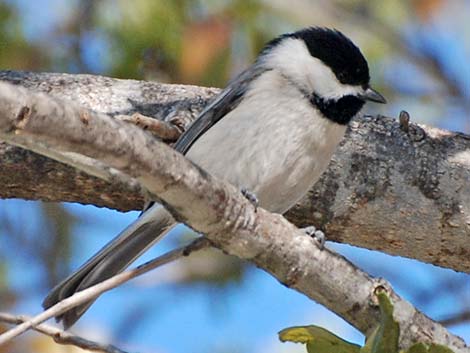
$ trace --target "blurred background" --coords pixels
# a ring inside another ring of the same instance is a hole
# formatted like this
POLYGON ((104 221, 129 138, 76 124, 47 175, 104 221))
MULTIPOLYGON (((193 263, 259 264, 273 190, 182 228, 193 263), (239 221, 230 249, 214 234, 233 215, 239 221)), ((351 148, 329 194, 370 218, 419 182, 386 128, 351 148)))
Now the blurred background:
MULTIPOLYGON (((222 87, 235 74, 250 64, 264 43, 279 34, 310 25, 336 27, 351 37, 362 50, 369 61, 373 86, 385 95, 390 103, 386 106, 370 105, 365 112, 396 117, 401 109, 408 111, 413 121, 470 134, 470 0, 363 1, 359 0, 137 0, 133 1, 91 0, 0 0, 0 69, 87 73, 117 77, 222 87)), ((261 270, 215 251, 209 251, 160 269, 102 296, 74 328, 73 332, 135 352, 241 352, 304 352, 304 346, 278 342, 277 331, 289 326, 311 324, 320 325, 353 342, 363 343, 362 335, 337 316, 298 293, 286 288, 261 270)), ((41 310, 40 303, 50 288, 95 252, 136 217, 138 212, 123 213, 82 205, 0 200, 0 311, 33 315, 41 310)), ((370 274, 388 279, 400 294, 432 318, 443 322, 450 330, 470 343, 470 276, 410 260, 342 245, 329 243, 333 247, 370 274)), ((0 352, 72 352, 78 349, 56 345, 51 339, 30 332, 1 348, 0 352)), ((180 228, 144 257, 143 261, 171 248, 193 236, 184 227, 180 228)))

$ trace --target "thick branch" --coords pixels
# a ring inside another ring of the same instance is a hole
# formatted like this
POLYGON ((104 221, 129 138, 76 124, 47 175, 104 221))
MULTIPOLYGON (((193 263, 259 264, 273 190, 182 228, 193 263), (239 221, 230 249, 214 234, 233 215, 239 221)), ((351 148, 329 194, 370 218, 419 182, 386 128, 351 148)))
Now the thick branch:
MULTIPOLYGON (((300 204, 288 213, 287 217, 299 226, 315 224, 324 228, 330 239, 408 257, 465 272, 470 272, 470 144, 470 137, 427 127, 410 126, 410 132, 402 131, 395 119, 367 117, 354 123, 323 178, 300 204)), ((130 115, 136 112, 166 120, 174 120, 183 127, 192 120, 216 90, 191 86, 168 85, 130 80, 120 80, 96 76, 16 72, 0 71, 0 78, 58 98, 76 102, 85 108, 112 115, 130 115)), ((110 184, 84 174, 74 169, 24 150, 0 143, 0 197, 8 197, 89 203, 123 210, 138 209, 143 206, 143 198, 139 193, 130 191, 122 183, 110 184)))
POLYGON ((177 219, 205 234, 212 243, 224 251, 250 261, 270 273, 287 286, 297 290, 328 307, 343 317, 363 332, 368 334, 377 321, 377 307, 372 304, 373 294, 378 286, 385 287, 390 291, 396 310, 396 317, 402 329, 401 344, 404 348, 416 340, 447 345, 456 352, 470 352, 462 340, 452 335, 440 325, 420 313, 391 290, 386 282, 374 280, 340 256, 326 249, 319 250, 314 240, 297 229, 281 216, 271 214, 259 208, 256 213, 253 206, 233 186, 215 179, 198 168, 176 152, 138 128, 131 126, 103 114, 90 113, 86 123, 81 118, 82 110, 71 104, 64 107, 60 101, 50 99, 43 94, 32 94, 26 90, 2 84, 0 88, 0 136, 11 143, 27 143, 62 152, 80 153, 99 160, 137 179, 149 192, 158 196, 177 219))
MULTIPOLYGON (((118 117, 127 116, 138 113, 174 122, 183 127, 193 120, 206 103, 218 90, 192 86, 172 85, 162 85, 154 83, 131 80, 118 80, 99 76, 0 71, 0 79, 38 91, 44 92, 54 97, 77 103, 84 108, 118 117)), ((144 198, 137 190, 130 190, 120 183, 110 183, 88 175, 76 169, 23 149, 0 142, 0 198, 18 198, 51 201, 67 201, 112 208, 124 211, 142 209, 144 198)))

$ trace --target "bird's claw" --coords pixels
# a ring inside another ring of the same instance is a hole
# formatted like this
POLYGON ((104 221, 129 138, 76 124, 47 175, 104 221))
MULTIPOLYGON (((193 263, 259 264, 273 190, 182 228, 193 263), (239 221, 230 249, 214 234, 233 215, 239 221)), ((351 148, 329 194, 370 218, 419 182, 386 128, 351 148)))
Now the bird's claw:
POLYGON ((242 195, 254 206, 256 213, 259 204, 259 200, 258 199, 254 193, 250 191, 245 188, 242 188, 241 191, 242 195))
POLYGON ((318 244, 320 249, 323 249, 325 244, 326 238, 326 237, 323 231, 319 230, 318 230, 313 226, 309 226, 301 229, 305 232, 305 234, 311 237, 316 240, 318 244))

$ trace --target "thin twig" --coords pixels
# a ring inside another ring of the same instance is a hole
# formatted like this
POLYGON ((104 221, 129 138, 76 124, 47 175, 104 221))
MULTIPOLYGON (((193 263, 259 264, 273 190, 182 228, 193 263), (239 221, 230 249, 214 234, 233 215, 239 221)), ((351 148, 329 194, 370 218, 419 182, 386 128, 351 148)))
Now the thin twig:
POLYGON ((171 142, 176 141, 182 132, 177 126, 168 122, 154 118, 143 115, 139 113, 135 113, 130 116, 126 115, 118 115, 113 117, 131 123, 144 129, 150 132, 164 141, 171 142))
POLYGON ((462 312, 455 315, 450 316, 446 318, 442 319, 438 321, 441 325, 448 326, 455 325, 470 321, 470 310, 467 310, 462 312))
POLYGON ((51 318, 59 315, 79 305, 97 297, 101 294, 126 282, 151 270, 176 260, 191 253, 208 247, 211 243, 206 238, 200 237, 187 245, 166 253, 165 254, 135 268, 112 277, 100 283, 86 289, 78 292, 28 320, 0 335, 0 345, 4 344, 15 337, 51 318))
MULTIPOLYGON (((48 324, 40 324, 32 328, 36 331, 51 337, 56 343, 64 345, 71 345, 92 351, 107 353, 128 353, 110 344, 98 343, 70 333, 48 324)), ((20 315, 17 316, 7 313, 0 312, 0 321, 10 324, 19 325, 32 319, 30 316, 20 315)))

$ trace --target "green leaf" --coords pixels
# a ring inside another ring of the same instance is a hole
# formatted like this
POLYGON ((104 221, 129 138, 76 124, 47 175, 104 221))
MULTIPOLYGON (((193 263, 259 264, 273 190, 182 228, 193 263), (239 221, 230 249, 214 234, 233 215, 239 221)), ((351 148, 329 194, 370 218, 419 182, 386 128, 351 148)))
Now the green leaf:
MULTIPOLYGON (((394 307, 387 294, 383 291, 376 295, 379 301, 380 315, 380 321, 371 334, 367 337, 365 346, 361 347, 346 341, 325 329, 314 325, 308 326, 300 326, 287 328, 279 332, 279 337, 282 342, 288 341, 306 344, 308 353, 399 353, 398 344, 400 332, 399 324, 394 320, 393 315, 394 307)), ((436 344, 427 345, 423 343, 416 343, 407 350, 400 353, 454 353, 448 347, 436 344)))
POLYGON ((393 318, 393 305, 385 292, 377 293, 381 315, 379 325, 370 336, 366 339, 366 345, 362 348, 361 353, 398 353, 398 343, 400 331, 398 323, 393 318))
POLYGON ((429 350, 428 348, 429 353, 455 353, 451 349, 445 346, 438 344, 436 344, 432 343, 431 345, 430 343, 429 350))
POLYGON ((360 353, 371 353, 373 344, 375 342, 377 334, 379 330, 379 326, 377 326, 373 331, 370 336, 366 338, 366 340, 365 345, 361 348, 360 353))
POLYGON ((445 346, 433 343, 429 345, 429 346, 423 343, 416 343, 408 349, 405 353, 453 353, 453 351, 449 348, 445 346))
POLYGON ((428 346, 423 343, 417 343, 408 348, 409 349, 404 353, 428 353, 428 346))
POLYGON ((361 347, 344 340, 327 330, 317 326, 312 325, 310 326, 304 326, 292 327, 282 330, 279 334, 280 340, 284 342, 287 341, 307 344, 307 353, 359 353, 361 347))

